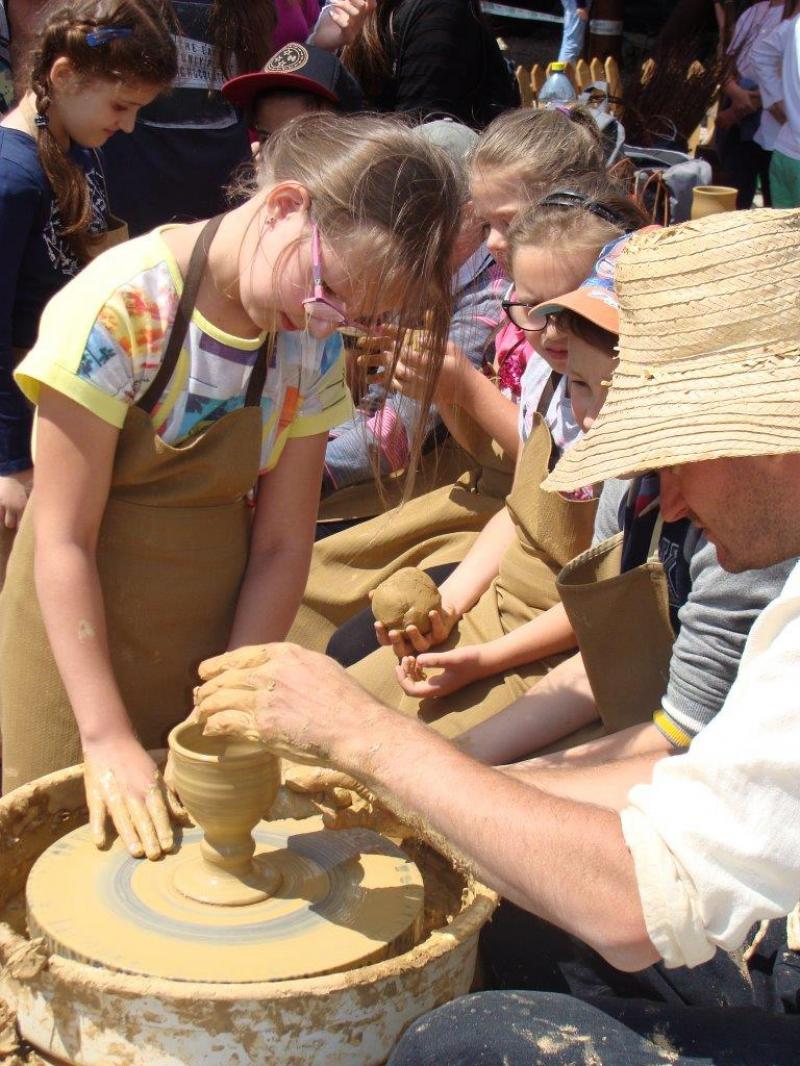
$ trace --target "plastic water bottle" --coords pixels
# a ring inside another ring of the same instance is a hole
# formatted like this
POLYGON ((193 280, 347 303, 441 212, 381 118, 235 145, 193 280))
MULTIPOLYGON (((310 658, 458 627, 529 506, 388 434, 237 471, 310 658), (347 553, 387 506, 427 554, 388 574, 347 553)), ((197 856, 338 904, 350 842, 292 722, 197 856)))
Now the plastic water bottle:
POLYGON ((567 64, 563 62, 553 62, 550 66, 550 73, 538 95, 538 103, 551 107, 556 105, 573 103, 577 98, 575 90, 568 76, 565 72, 567 64))

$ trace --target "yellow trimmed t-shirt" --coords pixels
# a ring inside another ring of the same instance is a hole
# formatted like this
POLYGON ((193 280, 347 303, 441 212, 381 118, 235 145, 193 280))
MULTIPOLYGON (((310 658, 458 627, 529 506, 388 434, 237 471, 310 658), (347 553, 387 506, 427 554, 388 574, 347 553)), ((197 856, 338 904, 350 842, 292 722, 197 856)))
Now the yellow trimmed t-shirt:
MULTIPOLYGON (((15 379, 26 396, 36 405, 42 383, 68 397, 109 423, 121 429, 129 409, 141 398, 160 367, 184 283, 175 260, 162 235, 165 227, 114 248, 91 263, 49 302, 41 318, 38 341, 16 369, 15 379)), ((270 361, 261 401, 263 431, 260 467, 262 474, 274 468, 288 438, 321 434, 350 417, 353 406, 345 383, 342 343, 338 332, 322 342, 303 332, 279 332, 270 361)), ((243 407, 250 372, 265 337, 242 339, 220 330, 195 310, 173 376, 151 416, 158 435, 167 443, 177 444, 200 432, 222 416, 243 407)))

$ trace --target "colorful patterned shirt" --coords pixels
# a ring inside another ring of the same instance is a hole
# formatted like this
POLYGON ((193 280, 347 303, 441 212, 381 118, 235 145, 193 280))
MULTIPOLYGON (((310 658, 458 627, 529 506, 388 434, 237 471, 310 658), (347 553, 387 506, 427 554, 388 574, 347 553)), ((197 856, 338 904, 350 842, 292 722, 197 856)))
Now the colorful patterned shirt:
MULTIPOLYGON (((160 229, 101 255, 51 300, 43 314, 38 342, 16 370, 16 380, 29 399, 37 404, 41 383, 61 392, 112 425, 122 428, 129 408, 143 396, 159 368, 184 283, 160 229)), ((341 339, 336 333, 323 343, 302 332, 279 332, 270 361, 261 402, 263 429, 260 467, 262 474, 274 468, 288 438, 324 433, 348 416, 352 405, 344 381, 341 339)), ((195 310, 174 374, 151 416, 160 438, 175 445, 198 433, 223 416, 242 407, 252 367, 265 337, 243 339, 222 331, 195 310)))

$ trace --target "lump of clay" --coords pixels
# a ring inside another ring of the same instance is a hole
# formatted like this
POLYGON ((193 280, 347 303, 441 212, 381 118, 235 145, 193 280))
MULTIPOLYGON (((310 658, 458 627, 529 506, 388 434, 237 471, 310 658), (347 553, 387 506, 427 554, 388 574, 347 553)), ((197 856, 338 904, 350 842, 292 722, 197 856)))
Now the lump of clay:
POLYGON ((431 626, 429 611, 441 609, 441 598, 437 587, 428 575, 415 567, 406 567, 398 571, 383 582, 373 593, 371 604, 374 617, 389 629, 403 629, 410 625, 415 625, 422 634, 429 633, 431 626))

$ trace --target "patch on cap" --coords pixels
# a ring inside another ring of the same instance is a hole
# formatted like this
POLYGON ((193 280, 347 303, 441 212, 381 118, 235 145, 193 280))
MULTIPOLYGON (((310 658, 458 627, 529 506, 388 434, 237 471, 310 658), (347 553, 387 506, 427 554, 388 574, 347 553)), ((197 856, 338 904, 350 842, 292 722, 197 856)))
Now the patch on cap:
POLYGON ((309 54, 306 48, 298 43, 291 43, 286 45, 273 55, 264 67, 264 72, 291 73, 306 66, 309 60, 309 54))

